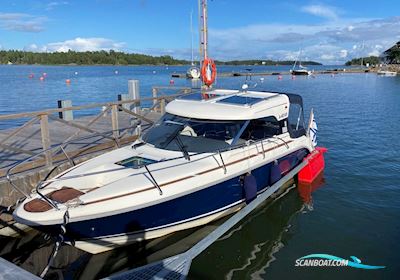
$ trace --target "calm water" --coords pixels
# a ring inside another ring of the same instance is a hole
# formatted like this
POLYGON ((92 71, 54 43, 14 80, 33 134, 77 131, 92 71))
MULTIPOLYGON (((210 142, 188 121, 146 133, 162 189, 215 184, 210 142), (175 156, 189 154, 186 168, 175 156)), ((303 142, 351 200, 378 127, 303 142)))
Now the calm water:
MULTIPOLYGON (((307 117, 310 109, 314 108, 319 129, 318 138, 319 145, 327 147, 329 151, 326 156, 325 184, 313 193, 313 210, 305 209, 296 189, 291 191, 284 197, 254 212, 250 217, 226 236, 214 244, 194 261, 190 273, 190 279, 388 279, 398 279, 400 271, 400 145, 398 140, 400 128, 400 77, 379 77, 374 74, 344 74, 335 76, 321 75, 314 78, 298 77, 292 81, 287 75, 280 81, 276 76, 266 77, 262 84, 258 77, 253 78, 258 90, 286 91, 301 94, 304 100, 307 117), (364 270, 347 267, 336 268, 294 267, 296 259, 312 253, 324 253, 346 258, 356 256, 365 264, 387 266, 379 270, 364 270)), ((127 79, 140 79, 142 96, 149 95, 151 85, 168 85, 171 73, 175 71, 183 72, 187 68, 175 67, 73 67, 16 67, 0 66, 0 114, 54 107, 57 99, 72 99, 74 105, 92 102, 116 100, 116 95, 127 91, 127 79), (47 80, 41 83, 38 78, 41 72, 47 72, 47 80), (71 86, 65 86, 65 78, 72 78, 71 86), (35 79, 27 79, 30 72, 35 73, 35 79)), ((64 249, 49 274, 50 279, 93 279, 104 277, 113 272, 145 262, 144 257, 149 261, 173 254, 187 247, 188 241, 158 255, 153 252, 136 254, 137 246, 131 246, 93 257, 71 249, 64 249)), ((15 240, 0 240, 3 248, 2 256, 36 273, 41 270, 51 249, 40 237, 28 237, 34 240, 18 248, 15 240), (13 244, 14 250, 6 249, 13 244)), ((245 78, 219 78, 218 87, 238 88, 245 78)), ((175 85, 186 85, 186 79, 175 79, 175 85)), ((167 245, 183 239, 179 234, 175 240, 166 240, 167 245)), ((225 67, 225 71, 237 70, 237 68, 225 67)), ((263 69, 280 71, 272 66, 263 69)))

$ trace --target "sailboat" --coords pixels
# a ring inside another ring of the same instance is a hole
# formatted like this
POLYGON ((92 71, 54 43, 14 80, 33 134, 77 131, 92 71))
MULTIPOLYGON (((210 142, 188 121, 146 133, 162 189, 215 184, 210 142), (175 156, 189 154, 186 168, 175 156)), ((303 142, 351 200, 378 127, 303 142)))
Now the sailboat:
POLYGON ((299 50, 299 54, 297 59, 296 59, 292 68, 290 71, 291 74, 294 75, 312 75, 312 71, 309 71, 306 67, 301 64, 300 56, 301 54, 301 50, 299 50), (299 66, 296 70, 296 65, 298 61, 299 66))
POLYGON ((186 77, 189 79, 199 79, 201 74, 200 70, 199 68, 195 66, 194 60, 193 41, 193 19, 192 21, 193 16, 193 12, 192 10, 190 18, 191 42, 191 67, 187 70, 186 77))

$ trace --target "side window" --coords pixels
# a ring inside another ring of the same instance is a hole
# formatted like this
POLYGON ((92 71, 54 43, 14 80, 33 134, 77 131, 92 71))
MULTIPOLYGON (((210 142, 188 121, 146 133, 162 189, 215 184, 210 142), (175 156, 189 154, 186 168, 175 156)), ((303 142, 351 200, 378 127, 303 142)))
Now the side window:
POLYGON ((278 135, 282 133, 282 128, 280 124, 276 119, 275 117, 268 117, 260 119, 252 120, 251 120, 249 124, 245 130, 240 138, 246 140, 259 140, 264 139, 270 137, 274 135, 278 135))
POLYGON ((305 127, 303 111, 302 107, 300 104, 292 103, 290 104, 288 120, 289 131, 292 137, 298 137, 305 134, 305 127))

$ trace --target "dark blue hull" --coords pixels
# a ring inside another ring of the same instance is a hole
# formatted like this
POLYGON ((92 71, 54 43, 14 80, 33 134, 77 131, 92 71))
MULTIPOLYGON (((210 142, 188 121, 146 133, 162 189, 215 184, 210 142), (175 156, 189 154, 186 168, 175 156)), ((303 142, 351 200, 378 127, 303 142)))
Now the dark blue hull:
MULTIPOLYGON (((70 223, 66 227, 67 231, 66 240, 80 240, 96 238, 113 235, 116 236, 126 234, 137 234, 157 228, 167 227, 172 224, 177 224, 185 222, 189 220, 225 209, 231 205, 240 204, 245 200, 245 193, 243 185, 243 176, 238 176, 231 179, 199 191, 168 201, 141 209, 105 217, 83 221, 70 223)), ((256 178, 258 192, 263 191, 279 179, 283 175, 299 164, 308 153, 307 149, 302 149, 282 158, 278 160, 278 164, 272 162, 253 170, 252 175, 256 178)), ((59 231, 60 226, 40 227, 39 230, 56 233, 55 232, 59 231)))

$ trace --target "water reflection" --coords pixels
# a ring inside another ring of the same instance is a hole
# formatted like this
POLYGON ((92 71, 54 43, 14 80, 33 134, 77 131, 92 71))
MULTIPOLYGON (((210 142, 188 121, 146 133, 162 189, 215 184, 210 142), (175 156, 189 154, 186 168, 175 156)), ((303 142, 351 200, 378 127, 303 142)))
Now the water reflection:
POLYGON ((212 245, 194 261, 189 274, 189 279, 261 279, 266 277, 266 272, 268 268, 277 258, 276 254, 287 245, 289 241, 296 233, 296 229, 292 227, 298 213, 302 213, 306 205, 312 205, 312 198, 311 193, 322 186, 324 182, 323 174, 318 177, 318 181, 309 185, 299 184, 297 189, 294 185, 278 196, 273 200, 268 202, 263 206, 259 208, 240 224, 212 245))
MULTIPOLYGON (((87 280, 103 278, 112 274, 123 271, 150 263, 184 252, 211 232, 223 221, 218 222, 202 227, 183 231, 150 241, 137 242, 131 245, 115 249, 110 251, 95 255, 90 254, 68 245, 62 246, 44 279, 83 279, 87 280)), ((48 262, 49 257, 52 253, 54 245, 54 241, 45 239, 44 235, 34 230, 32 230, 20 238, 10 238, 0 237, 0 257, 8 260, 28 271, 39 276, 46 266, 48 262)))
MULTIPOLYGON (((325 179, 321 176, 311 185, 298 184, 298 191, 292 190, 297 186, 290 184, 287 189, 274 197, 260 207, 241 223, 216 242, 206 251, 196 258, 189 273, 189 278, 194 279, 204 278, 209 279, 237 279, 260 278, 275 259, 275 254, 281 250, 294 233, 291 229, 292 220, 295 215, 304 209, 303 205, 312 205, 312 198, 311 193, 323 185, 325 179), (204 267, 210 268, 205 271, 204 267)), ((123 271, 150 263, 184 252, 211 232, 227 219, 223 219, 202 227, 183 231, 153 240, 140 242, 110 251, 95 255, 87 253, 68 245, 63 245, 44 279, 98 279, 123 271)), ((14 263, 35 275, 39 275, 47 265, 48 259, 52 252, 54 244, 53 240, 46 240, 43 234, 32 230, 21 238, 0 238, 0 256, 14 263)))
POLYGON ((303 183, 299 182, 298 185, 298 192, 300 196, 304 203, 305 208, 310 211, 314 210, 313 209, 313 205, 312 192, 313 192, 324 185, 325 183, 325 179, 323 173, 320 173, 316 178, 311 184, 303 183))

